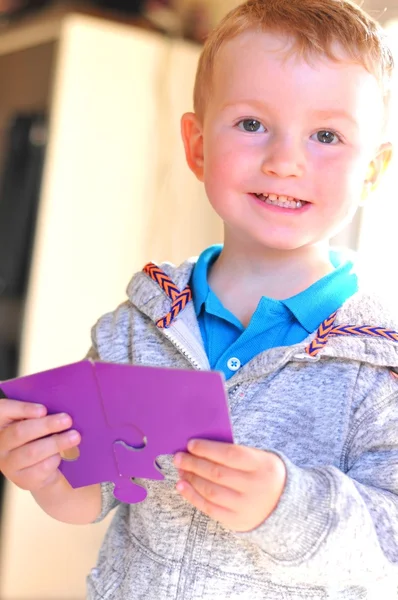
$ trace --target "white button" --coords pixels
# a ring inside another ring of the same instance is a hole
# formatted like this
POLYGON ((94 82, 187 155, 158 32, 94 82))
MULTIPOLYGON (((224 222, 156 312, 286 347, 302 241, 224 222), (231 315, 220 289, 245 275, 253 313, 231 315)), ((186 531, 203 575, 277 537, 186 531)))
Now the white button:
POLYGON ((229 359, 227 363, 228 368, 232 371, 238 371, 241 366, 241 362, 238 358, 234 357, 233 357, 229 359))

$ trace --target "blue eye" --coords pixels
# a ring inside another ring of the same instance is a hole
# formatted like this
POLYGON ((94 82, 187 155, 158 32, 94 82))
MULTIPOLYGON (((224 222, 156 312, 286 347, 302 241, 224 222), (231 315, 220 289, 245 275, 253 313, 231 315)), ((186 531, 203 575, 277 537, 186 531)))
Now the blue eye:
POLYGON ((244 119, 238 123, 238 127, 243 131, 252 133, 265 132, 265 128, 261 123, 261 122, 255 119, 244 119))
POLYGON ((316 140, 323 144, 334 145, 340 142, 339 138, 335 132, 326 130, 321 130, 312 136, 313 139, 316 135, 316 140))

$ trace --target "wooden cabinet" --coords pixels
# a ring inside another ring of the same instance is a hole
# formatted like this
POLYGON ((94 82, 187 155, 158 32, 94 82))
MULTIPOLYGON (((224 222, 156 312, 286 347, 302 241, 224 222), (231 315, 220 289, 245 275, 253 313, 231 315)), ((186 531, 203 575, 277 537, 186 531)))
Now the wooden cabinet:
MULTIPOLYGON (((179 120, 183 111, 190 110, 194 76, 199 50, 196 46, 132 26, 78 13, 68 13, 42 17, 0 35, 0 76, 2 92, 0 107, 0 131, 13 111, 27 109, 47 109, 49 116, 49 136, 27 297, 24 308, 20 356, 20 373, 28 373, 74 361, 84 356, 90 345, 90 327, 102 313, 112 309, 124 299, 126 286, 132 274, 147 262, 166 260, 177 262, 222 239, 221 224, 209 208, 202 187, 186 167, 179 131, 179 120)), ((62 600, 84 599, 85 575, 94 563, 106 524, 89 527, 72 527, 53 521, 38 509, 29 494, 7 486, 1 543, 0 597, 4 600, 62 600)))

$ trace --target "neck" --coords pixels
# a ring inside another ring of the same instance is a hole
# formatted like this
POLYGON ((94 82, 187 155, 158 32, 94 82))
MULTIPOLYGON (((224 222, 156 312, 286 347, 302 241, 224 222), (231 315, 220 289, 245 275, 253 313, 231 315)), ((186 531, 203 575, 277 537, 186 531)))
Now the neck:
POLYGON ((287 299, 301 292, 332 271, 334 271, 329 259, 329 245, 325 243, 305 247, 294 250, 281 250, 261 247, 261 248, 231 240, 226 236, 223 250, 211 270, 209 277, 209 285, 224 305, 239 318, 244 324, 248 323, 262 296, 266 296, 277 300, 287 299))

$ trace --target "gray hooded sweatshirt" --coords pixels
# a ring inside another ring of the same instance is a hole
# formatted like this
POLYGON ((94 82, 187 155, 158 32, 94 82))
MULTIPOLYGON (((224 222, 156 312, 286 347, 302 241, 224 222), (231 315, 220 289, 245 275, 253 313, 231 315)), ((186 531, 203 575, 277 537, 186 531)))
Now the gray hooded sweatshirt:
MULTIPOLYGON (((287 482, 279 504, 270 517, 256 530, 242 534, 228 530, 192 507, 174 490, 178 477, 170 455, 159 458, 165 481, 136 480, 148 490, 146 501, 135 505, 121 504, 113 498, 113 484, 102 484, 102 512, 98 520, 103 519, 113 507, 119 506, 104 540, 97 564, 88 578, 88 599, 97 600, 398 600, 398 377, 398 325, 374 295, 361 290, 344 303, 336 314, 303 342, 287 347, 276 347, 260 353, 226 382, 235 443, 277 453, 287 465, 287 482)), ((209 367, 192 301, 180 304, 162 283, 162 277, 152 279, 146 271, 135 275, 128 288, 128 300, 111 313, 102 317, 93 329, 93 347, 88 355, 98 360, 139 365, 205 370, 209 367), (170 327, 164 327, 164 316, 172 314, 170 327)), ((195 260, 188 260, 178 268, 166 263, 159 267, 174 283, 174 289, 184 291, 189 282, 195 260)))

